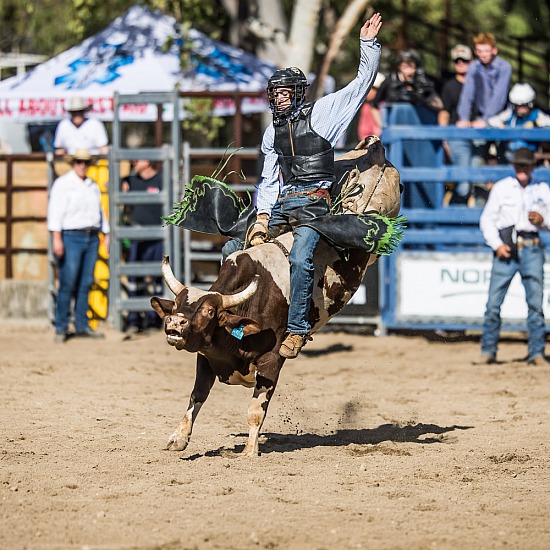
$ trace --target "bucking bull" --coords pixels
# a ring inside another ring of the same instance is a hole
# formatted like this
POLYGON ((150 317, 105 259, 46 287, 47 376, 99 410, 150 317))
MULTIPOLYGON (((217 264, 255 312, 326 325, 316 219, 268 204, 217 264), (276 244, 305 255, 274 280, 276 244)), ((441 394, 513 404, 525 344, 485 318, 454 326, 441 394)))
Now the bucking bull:
MULTIPOLYGON (((162 273, 167 286, 175 296, 174 301, 153 296, 150 304, 163 320, 167 342, 176 349, 197 353, 196 377, 186 413, 167 443, 167 450, 182 451, 187 447, 197 415, 205 402, 216 379, 223 383, 255 388, 247 415, 249 434, 243 453, 246 457, 259 455, 259 435, 285 359, 277 353, 285 335, 290 293, 288 252, 292 244, 292 233, 286 233, 272 242, 233 253, 221 266, 218 278, 208 291, 184 286, 174 275, 167 257, 163 258, 162 273)), ((336 165, 343 168, 338 190, 339 214, 357 214, 375 212, 395 221, 400 207, 400 187, 398 171, 386 160, 383 147, 378 139, 371 136, 354 150, 336 160, 336 165)), ((378 259, 379 255, 362 248, 337 248, 322 238, 314 259, 315 285, 309 316, 313 334, 317 331, 344 307, 362 282, 366 269, 378 259)))

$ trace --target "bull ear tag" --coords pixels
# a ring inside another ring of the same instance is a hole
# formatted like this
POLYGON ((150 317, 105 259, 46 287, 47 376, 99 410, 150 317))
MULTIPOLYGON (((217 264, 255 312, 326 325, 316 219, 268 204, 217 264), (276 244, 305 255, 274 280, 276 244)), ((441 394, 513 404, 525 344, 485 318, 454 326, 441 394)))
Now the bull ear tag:
POLYGON ((239 340, 241 340, 242 339, 244 335, 244 331, 243 330, 244 326, 245 325, 241 324, 239 326, 232 329, 231 334, 234 337, 239 340))

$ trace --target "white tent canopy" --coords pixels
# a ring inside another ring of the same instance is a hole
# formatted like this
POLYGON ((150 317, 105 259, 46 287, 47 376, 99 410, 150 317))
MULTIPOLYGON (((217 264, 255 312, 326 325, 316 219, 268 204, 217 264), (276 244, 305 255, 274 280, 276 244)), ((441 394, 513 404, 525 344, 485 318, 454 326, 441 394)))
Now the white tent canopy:
MULTIPOLYGON (((105 121, 113 120, 113 93, 132 94, 143 92, 171 92, 177 87, 184 91, 259 91, 265 89, 269 77, 277 67, 244 51, 211 39, 196 30, 190 30, 192 71, 182 72, 180 66, 180 48, 182 43, 175 20, 159 12, 154 12, 136 5, 102 31, 74 47, 43 63, 24 75, 13 77, 0 82, 0 120, 13 120, 29 122, 56 121, 65 116, 65 107, 71 96, 85 97, 93 107, 93 115, 105 121)), ((154 105, 128 105, 121 108, 121 120, 155 120, 158 114, 154 105)), ((245 98, 242 108, 245 113, 266 111, 267 105, 265 99, 245 98)), ((213 111, 217 114, 229 114, 234 111, 227 101, 220 100, 213 111)), ((172 114, 166 111, 166 119, 172 114)))

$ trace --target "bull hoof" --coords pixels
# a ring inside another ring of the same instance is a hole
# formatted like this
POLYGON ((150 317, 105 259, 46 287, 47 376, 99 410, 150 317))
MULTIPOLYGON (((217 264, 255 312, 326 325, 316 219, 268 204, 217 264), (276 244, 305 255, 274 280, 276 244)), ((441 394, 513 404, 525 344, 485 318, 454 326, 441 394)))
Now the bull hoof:
POLYGON ((245 447, 239 456, 242 457, 258 457, 260 452, 252 447, 245 446, 245 447))
POLYGON ((188 439, 182 438, 180 434, 174 432, 170 437, 165 448, 166 450, 173 451, 181 451, 185 450, 188 444, 188 439))

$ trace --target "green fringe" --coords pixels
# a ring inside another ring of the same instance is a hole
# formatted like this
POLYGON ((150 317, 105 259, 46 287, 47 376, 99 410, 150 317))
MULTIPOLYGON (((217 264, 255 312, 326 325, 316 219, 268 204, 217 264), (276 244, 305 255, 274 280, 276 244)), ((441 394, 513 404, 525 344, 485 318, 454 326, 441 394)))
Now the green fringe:
POLYGON ((248 200, 248 204, 240 197, 225 183, 209 176, 196 175, 186 187, 181 201, 173 205, 172 213, 168 216, 162 217, 166 224, 174 225, 178 225, 186 219, 188 213, 195 211, 199 200, 204 197, 207 188, 213 189, 217 188, 226 196, 230 197, 238 210, 240 217, 249 206, 252 199, 247 191, 248 200))
POLYGON ((370 230, 364 238, 365 244, 373 243, 374 245, 373 253, 381 255, 388 255, 395 251, 402 240, 406 226, 405 224, 407 220, 405 216, 401 216, 390 218, 377 214, 369 214, 368 217, 378 219, 386 225, 386 230, 381 238, 377 235, 372 235, 370 230), (376 239, 371 238, 375 236, 376 239))

